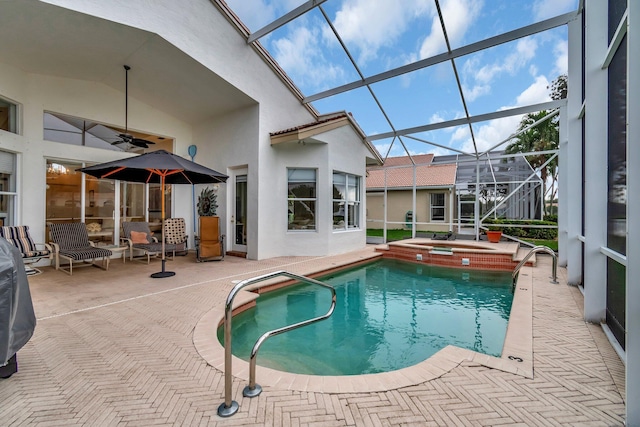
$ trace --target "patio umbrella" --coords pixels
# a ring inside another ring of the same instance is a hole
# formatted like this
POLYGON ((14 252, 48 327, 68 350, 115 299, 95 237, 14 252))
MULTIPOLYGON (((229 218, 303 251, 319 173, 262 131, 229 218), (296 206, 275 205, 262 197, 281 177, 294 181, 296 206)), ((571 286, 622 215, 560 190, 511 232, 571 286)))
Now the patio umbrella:
MULTIPOLYGON (((161 210, 162 224, 164 224, 165 215, 164 184, 195 184, 222 183, 226 182, 228 176, 206 167, 163 150, 158 150, 137 156, 78 169, 77 170, 98 178, 115 179, 125 181, 145 183, 161 183, 161 210)), ((175 272, 165 271, 164 232, 164 226, 162 226, 162 272, 152 273, 151 277, 158 278, 174 276, 175 272)))

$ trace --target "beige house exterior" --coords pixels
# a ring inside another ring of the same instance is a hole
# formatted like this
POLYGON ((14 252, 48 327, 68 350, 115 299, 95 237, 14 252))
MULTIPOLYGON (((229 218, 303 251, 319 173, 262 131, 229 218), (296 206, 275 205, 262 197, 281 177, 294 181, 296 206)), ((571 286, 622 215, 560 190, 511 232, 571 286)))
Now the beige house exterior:
POLYGON ((386 229, 411 229, 415 227, 416 232, 441 232, 452 231, 455 214, 455 185, 457 168, 455 164, 431 164, 434 154, 412 155, 415 167, 408 156, 387 158, 383 166, 367 167, 366 189, 367 215, 367 229, 382 229, 386 221, 386 229), (413 189, 415 169, 415 199, 413 189))

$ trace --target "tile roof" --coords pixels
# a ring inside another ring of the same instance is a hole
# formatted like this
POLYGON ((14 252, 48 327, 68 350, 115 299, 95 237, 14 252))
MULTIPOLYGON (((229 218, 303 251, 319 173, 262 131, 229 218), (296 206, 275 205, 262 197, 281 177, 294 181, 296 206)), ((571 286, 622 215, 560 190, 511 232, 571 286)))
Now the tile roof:
POLYGON ((320 120, 298 126, 291 128, 283 130, 270 133, 270 136, 285 134, 291 132, 313 127, 326 123, 339 120, 347 117, 347 113, 343 114, 339 114, 328 118, 323 120, 320 120))
MULTIPOLYGON (((408 166, 412 165, 411 160, 408 156, 401 156, 397 157, 389 157, 384 161, 384 165, 376 168, 384 168, 396 166, 408 165, 408 166)), ((413 155, 411 156, 416 165, 426 164, 430 164, 434 158, 434 154, 422 154, 418 155, 413 155)))
MULTIPOLYGON (((413 167, 379 168, 368 168, 368 174, 366 180, 366 189, 383 189, 385 184, 385 169, 387 173, 387 188, 391 189, 410 188, 413 186, 413 167)), ((420 165, 416 167, 416 187, 431 187, 454 186, 456 179, 456 174, 457 168, 455 164, 432 165, 420 165)))

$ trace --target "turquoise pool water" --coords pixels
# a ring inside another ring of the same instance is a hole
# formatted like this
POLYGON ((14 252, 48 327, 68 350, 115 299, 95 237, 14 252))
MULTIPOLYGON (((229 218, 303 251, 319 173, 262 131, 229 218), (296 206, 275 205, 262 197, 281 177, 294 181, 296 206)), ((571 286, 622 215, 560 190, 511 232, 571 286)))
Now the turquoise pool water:
MULTIPOLYGON (((454 269, 389 260, 380 260, 373 263, 325 276, 319 279, 334 286, 337 294, 337 308, 330 318, 296 330, 272 337, 264 343, 257 356, 258 365, 294 373, 322 375, 355 375, 391 371, 414 365, 428 358, 448 344, 500 357, 503 345, 513 297, 510 287, 511 273, 454 269)), ((258 298, 256 307, 234 316, 232 323, 233 344, 232 353, 238 357, 248 361, 252 347, 261 334, 270 330, 325 314, 330 305, 330 291, 310 284, 296 286, 267 293, 258 298)), ((219 328, 218 338, 223 341, 223 329, 219 328)))

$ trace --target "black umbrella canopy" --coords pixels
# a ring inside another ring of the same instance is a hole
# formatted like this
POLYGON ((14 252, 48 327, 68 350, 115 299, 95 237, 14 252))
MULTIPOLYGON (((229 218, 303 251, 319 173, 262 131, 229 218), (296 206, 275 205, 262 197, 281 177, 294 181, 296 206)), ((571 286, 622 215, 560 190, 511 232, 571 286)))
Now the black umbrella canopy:
MULTIPOLYGON (((78 169, 77 170, 102 179, 115 179, 124 181, 146 183, 161 183, 161 194, 164 194, 164 184, 200 184, 226 182, 228 176, 206 167, 163 150, 158 150, 137 156, 78 169)), ((152 274, 151 277, 162 278, 174 276, 175 272, 165 271, 165 250, 164 227, 162 227, 162 271, 152 274)), ((164 196, 162 199, 161 219, 163 224, 165 219, 165 205, 164 196)))
POLYGON ((219 172, 173 154, 164 150, 158 150, 137 156, 78 169, 77 170, 99 178, 115 179, 132 182, 153 183, 162 183, 162 176, 165 184, 201 184, 226 182, 228 176, 219 172))

